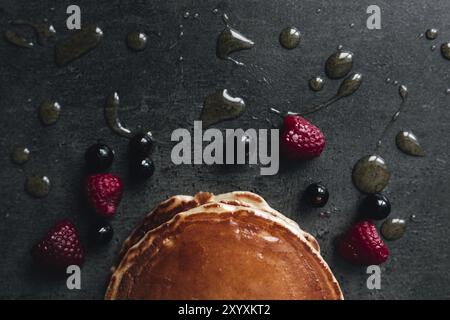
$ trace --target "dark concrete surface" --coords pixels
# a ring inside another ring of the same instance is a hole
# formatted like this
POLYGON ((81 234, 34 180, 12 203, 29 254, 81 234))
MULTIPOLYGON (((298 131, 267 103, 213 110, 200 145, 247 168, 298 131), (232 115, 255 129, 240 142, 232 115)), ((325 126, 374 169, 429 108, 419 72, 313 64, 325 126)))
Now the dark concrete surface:
MULTIPOLYGON (((2 39, 0 46, 0 247, 0 298, 102 299, 112 264, 123 240, 149 209, 169 196, 177 194, 192 194, 201 190, 218 193, 235 190, 249 190, 259 193, 275 208, 299 222, 304 229, 317 236, 324 256, 339 280, 347 299, 411 299, 450 298, 449 221, 450 194, 449 173, 450 96, 444 93, 450 85, 450 62, 443 59, 438 50, 432 52, 429 46, 450 40, 450 4, 447 0, 419 1, 356 0, 336 1, 186 1, 109 1, 75 1, 82 8, 82 23, 98 23, 105 35, 100 47, 66 67, 60 68, 54 64, 54 42, 31 50, 17 48, 2 39), (340 82, 328 80, 322 93, 314 93, 309 90, 307 81, 312 75, 323 74, 324 61, 340 43, 355 53, 354 70, 364 73, 364 84, 356 94, 309 118, 322 129, 327 138, 327 148, 320 158, 294 167, 283 167, 277 176, 260 176, 258 166, 246 166, 229 170, 205 166, 174 166, 170 160, 171 145, 167 143, 173 130, 180 127, 192 128, 193 120, 198 119, 203 99, 218 88, 227 88, 232 95, 244 97, 248 108, 241 118, 220 124, 221 128, 265 128, 268 124, 251 119, 253 115, 269 116, 267 108, 275 105, 282 110, 299 110, 307 105, 323 101, 334 94, 340 82), (54 279, 34 270, 28 250, 57 219, 69 217, 75 221, 85 239, 90 215, 82 203, 80 183, 83 176, 83 154, 86 147, 98 140, 106 142, 116 150, 116 160, 111 171, 123 177, 126 183, 125 194, 118 214, 112 223, 116 232, 111 244, 101 249, 89 249, 82 273, 82 290, 68 291, 63 280, 54 279), (333 240, 355 220, 357 203, 362 196, 351 183, 351 170, 355 161, 372 150, 378 135, 400 102, 396 87, 384 83, 387 76, 408 86, 410 94, 406 111, 390 131, 380 152, 392 169, 392 180, 385 191, 393 204, 392 217, 417 216, 417 222, 410 222, 405 237, 389 244, 392 256, 382 267, 381 290, 367 290, 365 269, 350 266, 334 254, 333 240), (132 130, 151 129, 158 139, 166 143, 158 145, 153 156, 157 169, 153 178, 141 184, 131 182, 127 168, 127 140, 110 132, 105 123, 102 110, 106 95, 118 89, 122 102, 121 118, 132 130), (253 50, 238 53, 233 56, 247 65, 243 68, 215 57, 215 41, 224 24, 212 11, 216 7, 228 14, 235 27, 257 43, 253 50), (299 203, 300 194, 311 181, 323 181, 330 190, 330 201, 324 209, 310 209, 299 203), (413 129, 428 154, 423 158, 408 157, 395 148, 394 136, 401 129, 413 129), (49 176, 53 184, 51 194, 43 200, 33 199, 23 191, 25 176, 32 173, 42 173, 49 176), (37 106, 46 98, 58 100, 62 107, 61 119, 55 126, 44 128, 37 118, 37 106), (289 51, 280 47, 277 36, 284 26, 296 25, 305 36, 297 49, 289 51), (151 36, 147 50, 135 54, 125 46, 126 33, 137 29, 145 31, 151 36), (32 151, 31 160, 22 167, 10 163, 9 154, 15 144, 26 144, 32 151), (366 7, 375 3, 382 8, 382 29, 373 31, 366 29, 366 7), (433 42, 417 37, 429 27, 440 28, 440 36, 433 42), (199 20, 182 18, 185 11, 200 14, 199 20), (184 25, 184 38, 177 40, 179 23, 184 25), (319 212, 331 211, 329 219, 319 217, 319 212), (184 57, 184 63, 177 62, 179 55, 184 57), (166 49, 177 41, 177 45, 171 50, 166 49)), ((65 27, 66 7, 74 1, 0 1, 0 27, 3 34, 10 19, 22 18, 37 21, 47 17, 53 21, 60 40, 70 33, 65 27)))

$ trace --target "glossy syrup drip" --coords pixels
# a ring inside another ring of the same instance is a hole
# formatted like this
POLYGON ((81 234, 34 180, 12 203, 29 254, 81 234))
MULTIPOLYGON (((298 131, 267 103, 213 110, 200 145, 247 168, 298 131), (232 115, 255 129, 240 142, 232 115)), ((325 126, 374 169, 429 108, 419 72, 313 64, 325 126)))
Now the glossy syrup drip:
POLYGON ((243 99, 239 97, 234 97, 230 95, 226 89, 218 90, 213 94, 209 96, 205 99, 200 119, 202 120, 203 127, 207 127, 211 125, 219 122, 236 118, 240 116, 244 112, 245 108, 245 103, 243 99))
POLYGON ((148 38, 146 34, 142 32, 134 31, 130 32, 127 36, 127 44, 129 48, 135 51, 141 51, 145 49, 147 44, 148 38))
POLYGON ((236 30, 230 27, 229 23, 229 19, 227 15, 223 13, 223 20, 225 24, 225 28, 220 34, 218 38, 217 43, 216 53, 219 58, 224 60, 228 60, 232 61, 238 65, 242 65, 244 64, 230 57, 229 55, 237 51, 250 49, 254 46, 254 42, 236 30))
POLYGON ((405 233, 407 225, 406 221, 403 219, 395 218, 391 218, 384 221, 381 227, 381 233, 385 239, 390 240, 397 240, 403 237, 405 233))
POLYGON ((425 35, 428 40, 433 40, 437 38, 439 34, 439 33, 438 29, 434 28, 429 28, 431 29, 426 30, 425 35))
POLYGON ((320 91, 323 89, 325 82, 325 81, 322 77, 318 76, 315 76, 309 80, 309 88, 313 91, 320 91))
POLYGON ((58 120, 60 116, 61 111, 61 107, 59 103, 55 101, 44 101, 39 107, 39 118, 42 123, 43 124, 47 126, 50 125, 55 124, 58 120))
POLYGON ((329 56, 326 62, 325 69, 327 76, 332 79, 337 79, 345 77, 351 70, 353 66, 353 55, 350 51, 340 50, 336 51, 336 52, 329 56))
POLYGON ((376 144, 375 152, 377 152, 381 146, 382 145, 382 141, 385 136, 394 123, 395 123, 404 109, 409 93, 408 88, 404 85, 400 85, 398 89, 399 96, 401 97, 402 101, 399 108, 396 111, 392 116, 391 119, 385 127, 382 132, 376 144))
POLYGON ((384 159, 376 154, 372 154, 364 157, 358 160, 355 165, 353 169, 352 176, 352 180, 354 184, 361 192, 368 193, 374 193, 382 191, 386 187, 389 182, 390 178, 390 172, 388 168, 384 159))
POLYGON ((279 38, 280 43, 284 48, 289 49, 293 49, 297 47, 300 43, 301 39, 301 34, 299 30, 295 27, 293 26, 289 26, 291 27, 287 27, 281 31, 279 38))
POLYGON ((383 130, 379 139, 377 142, 374 153, 372 155, 366 156, 358 160, 353 169, 352 178, 354 185, 361 191, 367 193, 374 193, 382 191, 387 185, 390 179, 390 171, 384 159, 377 155, 379 147, 381 146, 382 140, 393 124, 396 121, 403 110, 406 101, 408 97, 408 88, 404 85, 400 85, 398 91, 402 101, 401 105, 393 115, 388 123, 383 130))
POLYGON ((119 115, 120 99, 118 94, 119 93, 115 92, 110 95, 107 99, 104 110, 105 117, 108 127, 114 132, 120 135, 128 138, 132 138, 132 132, 128 128, 124 127, 120 120, 119 115))
POLYGON ((346 77, 342 82, 335 96, 330 99, 326 102, 322 104, 308 108, 306 111, 299 113, 299 115, 307 115, 316 112, 329 106, 338 101, 342 98, 347 97, 355 93, 360 87, 363 81, 363 77, 361 73, 355 72, 346 77))
POLYGON ((41 198, 45 197, 49 194, 51 186, 50 180, 47 176, 41 175, 31 175, 26 178, 25 185, 25 191, 32 196, 37 198, 41 198))
POLYGON ((16 164, 21 165, 26 163, 29 159, 30 155, 30 151, 27 147, 21 146, 16 146, 11 153, 11 161, 16 164))
POLYGON ((91 25, 84 27, 80 30, 75 32, 68 38, 60 42, 56 45, 55 52, 55 56, 56 62, 58 66, 62 66, 66 65, 75 60, 79 58, 88 52, 94 49, 100 42, 103 37, 103 31, 98 27, 94 25, 91 25))
POLYGON ((413 132, 409 131, 401 131, 397 134, 396 139, 396 144, 399 149, 403 152, 409 155, 422 157, 420 156, 425 156, 425 153, 417 138, 413 132))
POLYGON ((441 45, 441 53, 443 57, 449 60, 450 60, 450 42, 446 42, 441 45))
MULTIPOLYGON (((347 97, 351 95, 357 91, 360 87, 362 83, 363 77, 361 73, 353 73, 346 77, 341 84, 336 95, 323 104, 318 105, 307 108, 307 110, 303 112, 288 112, 287 115, 298 115, 302 116, 314 113, 329 106, 338 101, 342 98, 347 97)), ((274 108, 270 108, 270 111, 275 114, 282 115, 280 111, 274 108)))
POLYGON ((47 44, 48 40, 56 35, 56 31, 53 25, 46 21, 37 24, 24 20, 19 19, 12 22, 12 24, 17 25, 21 25, 28 26, 34 29, 37 35, 38 43, 43 46, 47 44))
POLYGON ((32 48, 34 47, 34 43, 25 37, 18 33, 12 30, 6 30, 4 36, 5 34, 5 39, 9 42, 19 47, 26 48, 32 48))

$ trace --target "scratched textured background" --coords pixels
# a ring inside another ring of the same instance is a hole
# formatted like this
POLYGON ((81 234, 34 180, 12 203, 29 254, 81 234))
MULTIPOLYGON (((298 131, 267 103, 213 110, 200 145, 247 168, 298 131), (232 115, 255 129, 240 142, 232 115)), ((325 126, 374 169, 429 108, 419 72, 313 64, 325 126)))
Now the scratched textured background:
MULTIPOLYGON (((122 241, 150 208, 173 194, 191 194, 203 190, 217 193, 235 190, 249 190, 261 194, 275 208, 299 222, 304 229, 318 236, 324 255, 340 282, 347 299, 411 299, 450 298, 449 221, 450 194, 449 151, 450 96, 444 93, 450 85, 450 62, 443 59, 438 50, 432 52, 429 46, 450 40, 450 4, 447 0, 395 2, 377 1, 382 10, 382 30, 370 31, 365 27, 366 9, 372 1, 361 0, 335 1, 178 1, 76 1, 82 7, 82 23, 97 23, 106 35, 98 48, 66 67, 60 69, 54 64, 53 43, 30 50, 17 48, 2 39, 0 47, 0 194, 1 298, 102 299, 111 266, 122 241), (276 106, 282 110, 300 110, 307 105, 324 101, 334 94, 340 82, 328 80, 322 93, 309 92, 307 81, 311 76, 324 73, 324 61, 340 43, 355 53, 354 70, 364 73, 364 84, 356 94, 309 118, 327 135, 327 147, 321 158, 292 167, 283 166, 277 176, 261 177, 257 166, 226 169, 206 166, 173 166, 170 160, 170 143, 160 144, 152 155, 158 169, 153 178, 141 185, 130 181, 127 168, 126 140, 113 134, 105 125, 102 108, 106 95, 117 89, 122 96, 122 121, 133 130, 151 129, 159 140, 167 142, 173 129, 180 127, 190 128, 199 115, 203 99, 218 88, 227 88, 232 95, 244 97, 248 109, 240 119, 220 124, 221 128, 266 128, 266 122, 253 120, 252 115, 268 116, 267 107, 276 106), (100 249, 89 249, 82 275, 82 291, 68 291, 64 280, 55 279, 34 270, 28 250, 58 218, 69 217, 76 221, 85 240, 90 215, 81 201, 80 182, 83 176, 83 155, 85 148, 98 140, 106 142, 116 150, 116 160, 111 171, 122 176, 126 183, 125 195, 118 214, 112 223, 116 232, 112 244, 100 249), (410 222, 405 238, 389 243, 392 258, 382 266, 382 290, 371 291, 366 288, 366 275, 363 269, 350 266, 335 256, 333 242, 355 219, 357 203, 363 197, 351 184, 351 169, 356 160, 371 151, 381 129, 400 102, 396 87, 384 83, 387 76, 409 86, 410 94, 407 110, 388 134, 381 152, 392 170, 391 182, 385 191, 393 204, 392 217, 417 216, 417 222, 410 222), (232 25, 256 42, 255 49, 233 55, 247 67, 219 60, 215 57, 215 41, 223 26, 221 19, 211 12, 216 7, 229 14, 232 25), (300 194, 311 181, 324 181, 332 195, 325 209, 309 209, 299 202, 300 194), (428 155, 424 158, 414 158, 403 154, 395 148, 394 137, 399 129, 412 129, 420 139, 428 155), (46 174, 52 179, 53 189, 47 198, 41 200, 30 198, 23 190, 25 176, 34 172, 46 174), (42 128, 35 109, 46 98, 56 99, 63 107, 61 120, 52 127, 42 128), (281 49, 277 34, 287 25, 298 25, 304 36, 301 46, 291 51, 281 49), (128 50, 124 41, 127 31, 146 30, 150 38, 148 49, 137 54, 128 50), (14 144, 25 144, 33 150, 31 160, 23 167, 13 165, 8 158, 14 144), (418 38, 418 34, 430 27, 441 29, 440 37, 434 42, 418 38), (185 11, 200 14, 199 20, 182 18, 185 11), (184 38, 177 39, 179 23, 184 25, 184 38), (331 211, 329 219, 319 218, 320 211, 331 211), (184 57, 183 64, 177 61, 180 55, 184 57)), ((65 27, 65 9, 73 1, 10 1, 0 0, 0 26, 2 33, 9 27, 8 20, 22 18, 34 21, 49 18, 56 25, 58 40, 70 34, 65 27)))

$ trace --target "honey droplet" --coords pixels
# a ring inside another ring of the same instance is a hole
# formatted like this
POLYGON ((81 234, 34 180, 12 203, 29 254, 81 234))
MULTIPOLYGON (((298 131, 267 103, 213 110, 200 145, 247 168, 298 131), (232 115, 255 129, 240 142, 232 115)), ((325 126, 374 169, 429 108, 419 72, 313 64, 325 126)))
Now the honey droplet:
POLYGON ((346 51, 339 50, 334 53, 327 59, 325 69, 327 76, 333 79, 338 79, 344 77, 349 73, 353 66, 353 53, 346 51))
POLYGON ((337 95, 339 97, 346 97, 351 95, 358 90, 362 83, 363 77, 361 73, 352 73, 344 79, 338 90, 337 95))
POLYGON ((425 156, 425 153, 418 140, 416 136, 410 131, 401 131, 397 134, 396 139, 396 144, 399 149, 405 153, 409 155, 416 156, 425 156))
POLYGON ((39 107, 39 118, 42 123, 43 124, 47 126, 55 124, 58 120, 60 116, 61 111, 61 107, 59 103, 55 101, 44 101, 39 107))
POLYGON ((449 60, 450 60, 450 42, 446 42, 441 45, 441 53, 443 57, 449 60))
POLYGON ((323 89, 325 82, 325 81, 322 77, 318 76, 315 76, 309 80, 309 88, 313 91, 320 91, 323 89))
POLYGON ((365 193, 374 193, 382 191, 386 187, 389 182, 390 178, 390 172, 386 164, 384 159, 379 156, 375 155, 368 155, 358 160, 353 169, 352 177, 354 185, 361 191, 365 193))
POLYGON ((56 58, 56 62, 58 66, 62 66, 66 65, 75 60, 79 58, 88 52, 94 49, 100 42, 103 37, 103 33, 101 29, 96 26, 91 25, 84 27, 80 30, 75 32, 68 38, 58 43, 55 48, 56 58))
POLYGON ((47 196, 49 194, 51 185, 50 183, 50 179, 46 176, 36 175, 31 175, 26 178, 25 185, 25 189, 28 193, 34 197, 38 198, 42 198, 47 196))
POLYGON ((141 51, 145 49, 147 44, 148 38, 146 34, 142 32, 134 31, 130 32, 127 36, 127 44, 129 48, 135 51, 141 51))
POLYGON ((23 36, 16 32, 11 30, 7 30, 5 33, 5 37, 7 41, 19 47, 26 48, 33 48, 34 46, 34 42, 30 41, 23 36))
POLYGON ((301 39, 301 34, 299 30, 295 27, 291 26, 286 28, 281 31, 279 38, 280 43, 284 48, 289 49, 293 49, 297 47, 300 43, 301 39))
POLYGON ((30 154, 30 150, 26 147, 20 146, 16 146, 13 150, 11 154, 11 159, 15 164, 19 164, 20 165, 24 164, 29 160, 30 154))
POLYGON ((120 99, 118 94, 119 93, 115 92, 110 95, 107 99, 104 110, 105 118, 108 126, 111 130, 120 135, 128 138, 132 137, 132 132, 128 128, 124 127, 120 120, 119 115, 120 99))
POLYGON ((388 240, 396 240, 402 238, 405 233, 407 225, 405 220, 397 218, 391 218, 384 221, 381 227, 381 232, 384 238, 388 240))
POLYGON ((428 40, 433 40, 437 38, 439 33, 437 29, 435 28, 431 28, 427 30, 426 29, 425 35, 428 40))
POLYGON ((209 96, 205 100, 200 119, 203 121, 203 126, 207 127, 211 125, 222 121, 227 120, 233 119, 240 116, 244 111, 245 107, 245 103, 243 99, 238 97, 232 97, 226 89, 219 90, 215 93, 209 96))
POLYGON ((225 60, 229 60, 239 65, 243 65, 242 63, 235 60, 229 56, 232 53, 242 50, 247 50, 253 48, 254 42, 236 30, 230 27, 228 23, 228 16, 224 13, 223 18, 224 22, 226 25, 225 29, 221 32, 218 38, 217 43, 216 53, 219 58, 225 60))

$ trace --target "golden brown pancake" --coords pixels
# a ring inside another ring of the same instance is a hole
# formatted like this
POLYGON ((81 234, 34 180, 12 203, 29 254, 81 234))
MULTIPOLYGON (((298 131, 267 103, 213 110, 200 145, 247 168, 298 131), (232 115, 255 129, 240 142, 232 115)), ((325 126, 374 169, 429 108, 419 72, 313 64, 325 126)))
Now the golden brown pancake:
MULTIPOLYGON (((207 192, 199 192, 194 197, 183 195, 174 196, 156 206, 150 213, 146 215, 144 219, 141 223, 124 242, 119 256, 120 260, 124 256, 128 249, 138 242, 149 231, 168 221, 178 213, 192 209, 206 203, 217 202, 228 204, 250 207, 262 210, 270 213, 283 219, 287 222, 299 227, 297 223, 271 208, 267 202, 263 198, 256 194, 246 191, 236 191, 219 195, 215 195, 207 192)), ((303 231, 304 236, 314 249, 320 251, 319 245, 313 236, 303 231)))
POLYGON ((342 299, 342 294, 335 278, 317 250, 306 240, 300 228, 273 214, 250 206, 246 207, 215 202, 210 202, 174 215, 170 220, 147 232, 138 242, 128 249, 113 275, 105 296, 106 299, 342 299))

